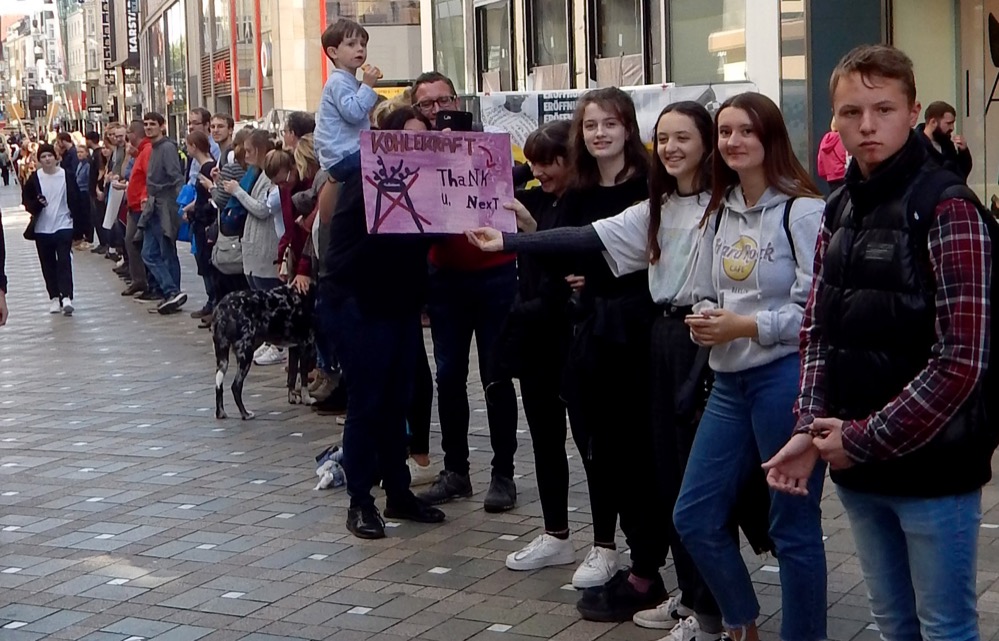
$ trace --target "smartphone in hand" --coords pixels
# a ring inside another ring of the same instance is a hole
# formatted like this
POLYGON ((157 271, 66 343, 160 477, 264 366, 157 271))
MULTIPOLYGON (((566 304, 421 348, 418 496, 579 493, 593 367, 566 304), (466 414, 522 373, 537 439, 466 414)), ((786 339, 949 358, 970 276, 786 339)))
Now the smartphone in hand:
POLYGON ((440 131, 447 130, 464 132, 473 130, 473 116, 472 112, 443 110, 437 113, 436 124, 436 129, 440 131))

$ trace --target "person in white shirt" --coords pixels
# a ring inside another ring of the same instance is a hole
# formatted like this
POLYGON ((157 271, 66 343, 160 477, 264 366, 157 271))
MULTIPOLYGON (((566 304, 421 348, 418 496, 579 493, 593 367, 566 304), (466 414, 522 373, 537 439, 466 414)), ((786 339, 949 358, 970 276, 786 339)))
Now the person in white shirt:
POLYGON ((25 232, 25 238, 35 241, 41 268, 50 300, 50 313, 71 316, 74 310, 72 261, 71 256, 74 228, 81 228, 86 223, 87 211, 83 207, 85 195, 81 194, 74 175, 70 175, 59 165, 54 147, 44 143, 38 147, 37 157, 40 168, 29 177, 22 192, 22 203, 32 217, 25 232))

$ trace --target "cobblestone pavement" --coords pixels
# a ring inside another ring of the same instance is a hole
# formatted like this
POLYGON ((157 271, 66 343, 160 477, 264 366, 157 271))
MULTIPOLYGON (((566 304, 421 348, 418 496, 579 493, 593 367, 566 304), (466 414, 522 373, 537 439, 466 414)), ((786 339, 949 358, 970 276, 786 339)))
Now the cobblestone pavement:
MULTIPOLYGON (((449 518, 443 525, 391 524, 387 540, 360 543, 345 531, 346 494, 341 490, 315 491, 314 455, 341 436, 335 421, 287 404, 279 367, 252 369, 245 398, 259 418, 251 422, 213 419, 213 360, 209 335, 184 313, 168 317, 147 314, 145 306, 122 297, 108 261, 91 254, 76 255, 77 311, 73 318, 50 315, 34 248, 20 237, 26 217, 18 205, 18 189, 0 188, 6 230, 11 319, 0 340, 0 640, 171 641, 382 640, 421 639, 429 641, 652 640, 663 634, 633 627, 582 622, 573 608, 577 595, 568 585, 574 566, 518 574, 505 569, 503 559, 538 534, 541 523, 526 423, 521 423, 518 463, 520 507, 504 515, 487 515, 480 506, 488 480, 489 449, 481 387, 473 382, 472 466, 476 497, 444 507, 449 518)), ((837 641, 876 639, 845 515, 828 488, 823 521, 829 565, 829 637, 837 641)), ((987 488, 979 574, 983 638, 995 638, 999 629, 999 572, 997 491, 987 488)), ((781 613, 776 562, 746 554, 762 603, 764 636, 776 639, 781 613)), ((581 561, 589 538, 585 483, 571 442, 573 538, 581 561)), ((184 281, 194 310, 204 299, 189 254, 184 256, 184 281)), ((676 586, 669 567, 664 569, 668 588, 676 586)))

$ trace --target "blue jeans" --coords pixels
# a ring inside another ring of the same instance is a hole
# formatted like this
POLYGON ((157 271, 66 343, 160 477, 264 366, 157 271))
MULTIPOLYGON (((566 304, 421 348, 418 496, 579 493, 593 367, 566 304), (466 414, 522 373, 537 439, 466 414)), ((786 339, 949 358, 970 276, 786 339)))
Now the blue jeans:
POLYGON ((330 314, 335 346, 344 376, 347 395, 347 411, 343 439, 345 456, 344 461, 350 506, 355 508, 373 505, 372 488, 380 476, 389 501, 404 500, 410 493, 409 487, 411 479, 407 465, 407 441, 406 416, 413 390, 413 379, 422 331, 418 310, 386 316, 367 314, 354 298, 332 302, 327 294, 322 298, 325 307, 320 313, 330 314))
POLYGON ((329 168, 328 172, 333 179, 340 183, 344 182, 352 175, 360 171, 361 167, 360 149, 348 155, 329 168))
POLYGON ((168 299, 180 292, 180 266, 176 246, 176 241, 165 236, 161 226, 158 213, 154 212, 148 221, 143 233, 142 259, 164 296, 168 299))
MULTIPOLYGON (((728 527, 737 499, 751 473, 783 447, 792 434, 794 423, 792 408, 798 393, 799 357, 792 354, 773 363, 735 373, 718 373, 695 437, 674 514, 675 528, 719 605, 726 626, 731 629, 751 624, 761 613, 748 570, 728 527)), ((825 467, 818 464, 808 483, 808 497, 796 497, 771 491, 770 531, 779 564, 782 593, 782 618, 781 641, 818 641, 826 639, 826 562, 822 540, 820 504, 825 467)))
POLYGON ((445 469, 463 475, 469 474, 468 432, 470 415, 467 388, 470 349, 473 334, 476 340, 481 381, 486 392, 488 425, 493 453, 493 472, 512 479, 517 441, 516 433, 518 412, 515 390, 511 379, 495 380, 492 375, 495 345, 516 294, 517 276, 515 264, 509 264, 478 271, 462 271, 451 269, 431 269, 427 311, 430 321, 437 370, 438 404, 445 469))
POLYGON ((981 517, 981 490, 962 495, 936 498, 895 497, 862 493, 837 486, 837 492, 848 515, 874 618, 886 641, 977 641, 979 637, 976 588, 976 565, 977 543, 981 517))

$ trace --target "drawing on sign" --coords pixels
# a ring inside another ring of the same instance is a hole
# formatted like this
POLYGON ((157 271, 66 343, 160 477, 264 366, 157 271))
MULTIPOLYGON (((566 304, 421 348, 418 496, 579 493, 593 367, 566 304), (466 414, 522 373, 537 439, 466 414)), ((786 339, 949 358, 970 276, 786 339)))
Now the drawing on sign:
POLYGON ((378 233, 379 228, 388 216, 397 207, 409 212, 419 232, 424 233, 424 224, 430 226, 431 222, 419 214, 409 194, 410 190, 419 178, 419 168, 415 169, 404 167, 404 161, 400 160, 398 165, 387 169, 382 158, 380 156, 377 160, 380 169, 371 176, 364 177, 377 191, 374 219, 370 233, 378 233), (382 212, 383 202, 383 195, 385 200, 391 203, 382 212))
POLYGON ((477 132, 366 131, 361 134, 361 163, 367 228, 370 233, 387 234, 410 233, 460 234, 467 230, 487 226, 510 232, 516 231, 516 215, 501 206, 513 200, 512 158, 509 135, 477 132))

